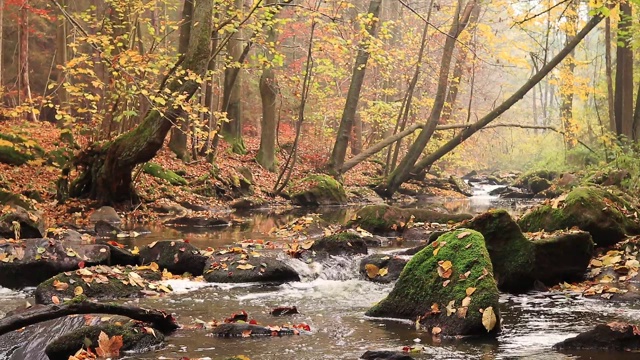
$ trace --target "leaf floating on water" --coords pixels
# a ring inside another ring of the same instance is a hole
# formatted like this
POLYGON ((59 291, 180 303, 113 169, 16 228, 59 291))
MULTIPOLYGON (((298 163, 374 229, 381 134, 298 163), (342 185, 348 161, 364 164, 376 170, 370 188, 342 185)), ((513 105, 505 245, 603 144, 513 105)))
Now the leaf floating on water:
POLYGON ((467 296, 471 296, 476 290, 476 288, 472 287, 468 287, 466 290, 466 294, 467 296))
POLYGON ((496 316, 492 307, 491 306, 484 309, 482 317, 482 323, 483 325, 487 330, 489 332, 494 329, 495 326, 497 322, 497 320, 496 316))
POLYGON ((378 276, 380 270, 376 265, 372 264, 366 264, 365 266, 365 270, 367 274, 367 276, 371 279, 376 278, 374 277, 378 276))
POLYGON ((458 239, 462 239, 470 235, 472 233, 468 231, 464 231, 466 232, 462 232, 457 235, 457 237, 458 239))

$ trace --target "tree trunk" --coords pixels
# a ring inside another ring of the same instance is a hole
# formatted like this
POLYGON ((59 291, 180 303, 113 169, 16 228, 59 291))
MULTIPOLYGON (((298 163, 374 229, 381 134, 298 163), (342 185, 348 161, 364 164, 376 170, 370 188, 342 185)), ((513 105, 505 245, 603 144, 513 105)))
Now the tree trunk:
POLYGON ((351 152, 353 156, 358 155, 362 151, 363 143, 363 123, 360 115, 355 113, 353 127, 352 138, 350 142, 351 146, 351 152))
MULTIPOLYGON (((181 114, 180 105, 174 101, 178 96, 172 96, 162 113, 157 110, 149 111, 140 125, 111 142, 104 144, 93 144, 75 158, 73 164, 82 168, 83 171, 71 186, 70 195, 75 197, 84 196, 97 200, 102 203, 113 203, 137 199, 132 184, 132 171, 136 165, 146 162, 153 158, 161 147, 167 134, 181 114)), ((200 87, 200 82, 189 77, 189 72, 204 76, 208 64, 210 53, 210 38, 212 30, 212 15, 213 3, 209 1, 196 1, 191 26, 189 47, 180 66, 183 71, 176 71, 176 77, 170 80, 166 88, 172 93, 185 95, 184 101, 188 101, 200 87)))
POLYGON ((606 17, 605 22, 605 66, 607 89, 608 119, 609 117, 609 130, 615 133, 617 133, 616 123, 614 109, 614 93, 613 86, 612 65, 611 42, 611 22, 610 17, 606 17))
POLYGON ((4 43, 3 38, 4 15, 4 0, 0 0, 0 89, 4 88, 3 87, 3 69, 4 69, 2 60, 4 55, 3 48, 4 43))
POLYGON ((28 0, 23 0, 19 12, 19 58, 18 65, 19 97, 19 103, 29 102, 29 110, 27 114, 27 120, 35 121, 36 119, 33 109, 33 103, 31 93, 29 75, 29 56, 28 45, 29 41, 28 6, 28 0))
MULTIPOLYGON (((226 66, 225 73, 223 104, 227 105, 224 110, 227 114, 228 121, 222 124, 222 134, 224 138, 232 147, 232 152, 240 154, 246 153, 246 149, 242 137, 242 118, 241 93, 242 71, 234 67, 241 67, 243 63, 238 63, 243 51, 241 36, 241 32, 238 28, 228 43, 227 50, 231 63, 226 66)), ((242 9, 243 5, 243 0, 234 0, 234 7, 238 10, 242 9)))
MULTIPOLYGON (((338 171, 344 162, 348 145, 352 130, 355 116, 366 71, 366 66, 370 55, 368 45, 371 39, 365 39, 360 44, 354 67, 350 85, 347 95, 345 104, 332 154, 329 160, 328 167, 334 171, 338 171)), ((374 38, 379 20, 380 5, 383 0, 371 0, 369 6, 367 19, 371 22, 367 26, 367 30, 369 37, 374 38)))
MULTIPOLYGON (((180 160, 189 161, 189 152, 187 146, 187 141, 189 128, 189 124, 186 118, 182 116, 179 119, 176 127, 171 130, 171 137, 168 145, 171 151, 175 153, 180 160)), ((188 51, 189 43, 191 20, 193 13, 193 9, 194 5, 193 0, 185 0, 182 13, 182 22, 180 28, 180 32, 178 48, 178 52, 182 57, 188 51)))
POLYGON ((444 105, 449 79, 450 66, 456 41, 459 35, 466 26, 473 8, 478 5, 475 0, 470 1, 466 6, 462 16, 460 16, 461 12, 462 4, 461 0, 457 4, 453 22, 446 38, 441 60, 437 91, 432 110, 424 128, 410 148, 407 153, 398 166, 387 178, 386 182, 377 187, 376 190, 381 196, 389 198, 394 194, 403 182, 409 179, 411 170, 425 148, 432 136, 439 121, 444 105))
POLYGON ((632 23, 631 18, 632 14, 631 5, 628 1, 621 1, 619 5, 620 9, 620 20, 618 26, 615 91, 614 98, 614 112, 616 120, 616 130, 618 135, 624 135, 633 140, 633 59, 632 46, 630 43, 632 31, 632 23))
POLYGON ((417 174, 431 166, 431 165, 454 149, 464 141, 481 129, 496 119, 520 100, 565 58, 569 55, 586 35, 594 28, 598 25, 603 18, 601 14, 596 14, 575 37, 570 43, 566 44, 564 48, 552 59, 545 65, 519 89, 506 100, 492 111, 479 120, 460 132, 449 141, 434 152, 425 157, 419 161, 411 172, 417 174))
MULTIPOLYGON (((66 17, 62 16, 59 16, 56 31, 56 64, 59 66, 57 72, 57 80, 58 84, 62 84, 65 78, 65 74, 61 67, 66 65, 68 58, 67 49, 68 23, 66 17)), ((68 102, 68 95, 64 86, 58 86, 58 99, 61 105, 67 106, 68 102)), ((66 10, 67 1, 65 0, 60 0, 59 2, 66 10)))
MULTIPOLYGON (((271 50, 267 48, 265 56, 267 60, 263 68, 263 72, 259 81, 259 86, 262 105, 261 133, 259 150, 255 160, 266 169, 272 172, 276 172, 275 146, 276 144, 276 131, 277 123, 276 112, 277 108, 276 104, 276 100, 278 92, 278 85, 275 76, 272 62, 274 57, 271 50)), ((268 28, 266 42, 269 44, 275 44, 277 37, 274 21, 268 28)), ((278 0, 267 0, 266 5, 271 6, 276 4, 278 0)), ((275 19, 276 14, 279 9, 273 9, 272 15, 275 19)))
MULTIPOLYGON (((575 58, 575 51, 572 51, 565 60, 560 73, 560 83, 559 87, 561 100, 560 111, 561 120, 565 133, 565 148, 569 149, 573 148, 575 144, 576 126, 573 120, 573 102, 575 90, 574 77, 574 73, 576 65, 575 58)), ((565 12, 565 47, 574 38, 577 31, 578 14, 577 13, 577 4, 571 0, 565 12)))

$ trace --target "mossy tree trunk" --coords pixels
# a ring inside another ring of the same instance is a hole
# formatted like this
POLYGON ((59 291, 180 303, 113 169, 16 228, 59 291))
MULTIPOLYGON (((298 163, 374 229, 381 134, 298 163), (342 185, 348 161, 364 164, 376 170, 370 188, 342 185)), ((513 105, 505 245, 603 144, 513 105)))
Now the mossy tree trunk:
MULTIPOLYGON (((259 86, 262 103, 261 133, 259 150, 256 159, 257 162, 266 169, 272 172, 276 171, 275 151, 277 119, 276 118, 276 99, 278 92, 278 86, 274 72, 272 62, 274 57, 271 51, 267 49, 266 54, 267 62, 264 66, 263 72, 260 79, 259 86)), ((277 36, 275 29, 275 21, 267 30, 267 43, 271 43, 275 44, 277 36)), ((278 0, 267 0, 267 5, 271 6, 276 4, 278 0)), ((274 12, 280 9, 275 7, 274 12)), ((275 13, 271 16, 275 16, 275 13)))
MULTIPOLYGON (((243 64, 239 62, 243 52, 242 41, 242 34, 239 29, 233 35, 227 45, 228 52, 231 63, 226 66, 225 73, 225 77, 223 93, 223 104, 227 105, 223 111, 226 111, 228 121, 222 124, 222 134, 224 138, 232 147, 233 153, 243 154, 247 152, 242 137, 242 118, 241 95, 241 88, 242 73, 241 69, 235 69, 243 64)), ((243 0, 234 0, 234 10, 240 10, 243 6, 243 0)))
MULTIPOLYGON (((74 159, 74 164, 83 170, 71 186, 70 196, 91 198, 103 203, 114 203, 136 198, 132 183, 132 171, 136 165, 146 162, 153 158, 162 146, 167 134, 182 113, 181 104, 174 100, 167 102, 166 108, 150 110, 140 125, 111 142, 91 145, 74 159)), ((197 0, 194 7, 193 18, 190 29, 189 46, 175 78, 170 80, 167 87, 172 93, 186 95, 184 101, 188 101, 200 87, 200 83, 188 77, 192 72, 201 76, 205 73, 211 51, 210 46, 211 42, 213 1, 197 0)), ((178 95, 170 98, 177 99, 178 95)))
MULTIPOLYGON (((169 143, 169 147, 181 160, 188 161, 189 157, 189 154, 187 146, 187 133, 189 129, 189 123, 185 117, 181 117, 178 121, 177 126, 172 129, 169 143)), ((181 31, 179 36, 178 53, 182 56, 188 51, 190 38, 190 28, 194 2, 193 0, 185 0, 182 13, 181 31)))

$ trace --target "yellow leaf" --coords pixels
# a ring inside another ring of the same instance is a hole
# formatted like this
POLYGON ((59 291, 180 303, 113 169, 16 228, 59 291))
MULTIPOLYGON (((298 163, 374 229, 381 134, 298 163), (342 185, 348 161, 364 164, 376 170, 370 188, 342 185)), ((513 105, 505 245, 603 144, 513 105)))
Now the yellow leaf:
POLYGON ((366 272, 368 277, 371 279, 375 278, 379 273, 380 270, 376 265, 372 264, 366 264, 365 267, 366 272))
POLYGON ((237 266, 237 269, 244 270, 250 270, 256 267, 250 264, 242 264, 237 266))
POLYGON ((138 255, 140 250, 138 250, 140 249, 136 246, 135 245, 133 250, 131 250, 131 254, 134 255, 138 255))
POLYGON ((378 271, 378 275, 382 276, 386 276, 388 273, 388 268, 382 268, 378 271))
POLYGON ((494 329, 495 326, 497 322, 497 320, 496 316, 492 307, 487 307, 483 312, 482 319, 482 323, 483 325, 487 330, 489 332, 494 329))
POLYGON ((471 296, 476 290, 476 288, 472 287, 468 287, 466 290, 466 292, 467 296, 471 296))

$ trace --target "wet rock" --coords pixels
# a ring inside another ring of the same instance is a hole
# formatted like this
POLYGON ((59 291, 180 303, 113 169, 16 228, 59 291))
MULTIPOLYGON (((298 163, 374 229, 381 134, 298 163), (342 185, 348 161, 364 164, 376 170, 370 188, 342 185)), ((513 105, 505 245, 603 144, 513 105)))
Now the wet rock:
POLYGON ((384 247, 389 245, 391 241, 387 238, 382 236, 376 235, 373 235, 369 236, 364 236, 362 237, 368 247, 384 247))
POLYGON ((552 183, 548 180, 543 178, 535 177, 534 177, 529 180, 528 186, 531 193, 536 194, 545 190, 546 190, 551 187, 552 183))
POLYGON ((212 330, 212 335, 220 337, 243 337, 266 336, 273 336, 294 335, 298 333, 297 330, 290 328, 282 327, 278 330, 273 330, 268 327, 246 323, 227 323, 219 325, 212 330))
POLYGON ((39 213, 16 205, 9 208, 0 216, 0 238, 15 238, 17 232, 19 238, 42 238, 45 233, 43 216, 39 213), (18 230, 14 224, 16 221, 19 225, 18 230))
POLYGON ((230 283, 249 283, 253 282, 270 283, 278 284, 295 281, 300 281, 300 277, 296 271, 284 262, 270 257, 261 256, 257 253, 253 254, 240 253, 232 251, 223 251, 223 253, 214 255, 207 260, 204 270, 204 277, 207 282, 230 283))
POLYGON ((409 260, 408 257, 402 257, 390 254, 372 254, 361 260, 359 267, 360 274, 366 279, 373 282, 382 283, 390 283, 395 281, 399 278, 400 274, 409 260))
POLYGON ((117 213, 113 207, 107 206, 103 206, 93 212, 90 218, 91 223, 96 223, 100 221, 104 221, 105 222, 113 225, 120 224, 122 221, 120 217, 117 213))
POLYGON ((367 254, 367 247, 366 242, 359 234, 346 231, 323 237, 321 239, 315 240, 309 249, 309 252, 313 253, 315 259, 322 259, 331 256, 347 256, 367 254))
POLYGON ((406 241, 426 241, 429 237, 429 236, 433 231, 420 226, 408 228, 402 232, 402 238, 406 241))
POLYGON ((180 204, 176 203, 176 202, 165 199, 161 199, 155 203, 152 207, 156 212, 164 214, 171 214, 175 216, 184 216, 190 211, 186 208, 180 204))
POLYGON ((607 246, 612 245, 623 239, 626 234, 640 234, 640 226, 637 220, 633 218, 633 213, 637 211, 634 206, 617 196, 604 189, 595 187, 581 187, 575 189, 566 195, 538 206, 523 216, 518 223, 523 231, 536 232, 541 230, 552 231, 576 227, 590 233, 595 243, 599 246, 607 246))
POLYGON ((117 243, 115 244, 111 241, 100 240, 96 240, 96 243, 108 246, 110 250, 110 254, 109 265, 120 265, 124 266, 129 265, 136 265, 140 263, 140 259, 139 254, 134 254, 128 249, 117 243))
POLYGON ((67 360, 79 350, 83 348, 90 347, 94 350, 98 345, 98 338, 102 331, 110 337, 117 336, 122 336, 123 344, 120 350, 121 353, 128 351, 138 353, 149 351, 155 347, 160 346, 164 341, 164 336, 158 329, 151 333, 146 329, 144 324, 131 321, 122 325, 112 324, 103 324, 92 326, 84 326, 61 336, 47 345, 45 352, 50 360, 67 360))
POLYGON ((119 232, 120 234, 121 230, 117 227, 115 226, 110 223, 103 220, 98 220, 100 221, 97 221, 94 227, 95 232, 98 237, 102 237, 109 238, 116 237, 119 232))
POLYGON ((567 339, 553 346, 555 350, 567 351, 574 350, 596 350, 619 351, 630 351, 635 352, 640 351, 640 331, 637 325, 619 322, 615 322, 607 324, 599 324, 593 329, 582 333, 572 338, 567 339))
POLYGON ((82 294, 92 299, 111 299, 134 298, 142 297, 148 293, 163 292, 152 285, 153 289, 148 286, 153 282, 161 279, 161 272, 148 269, 136 269, 132 267, 111 267, 103 265, 91 267, 61 273, 39 284, 34 295, 37 304, 52 304, 54 295, 61 301, 74 298, 77 286, 82 288, 82 294))
POLYGON ((436 326, 442 335, 485 335, 489 332, 483 325, 481 311, 486 312, 486 318, 495 320, 495 326, 491 327, 489 333, 494 334, 498 332, 500 327, 500 317, 498 307, 498 290, 492 274, 493 270, 488 252, 484 245, 484 237, 478 232, 467 229, 459 229, 440 236, 438 240, 438 252, 431 247, 426 248, 419 252, 409 261, 389 295, 365 313, 369 317, 394 317, 414 320, 419 317, 420 326, 431 333, 436 326))
POLYGON ((501 198, 522 199, 529 199, 533 198, 534 194, 522 189, 509 187, 502 191, 499 194, 501 198))
POLYGON ((370 205, 364 207, 357 212, 354 219, 349 221, 347 226, 352 227, 360 227, 372 233, 379 234, 385 234, 393 232, 401 232, 405 228, 407 223, 413 218, 412 222, 438 223, 459 222, 473 217, 468 214, 448 214, 436 211, 425 209, 407 209, 395 207, 387 205, 370 205))
POLYGON ((471 196, 473 195, 473 191, 471 187, 463 180, 455 176, 451 175, 448 180, 450 184, 452 184, 454 190, 462 194, 467 196, 471 196))
POLYGON ((479 173, 475 170, 471 170, 471 171, 462 176, 462 179, 466 179, 465 180, 476 177, 478 174, 479 173))
POLYGON ((384 203, 384 200, 372 189, 368 187, 347 187, 346 190, 349 204, 375 204, 384 203))
POLYGON ((366 351, 359 359, 372 360, 413 360, 414 358, 405 353, 401 352, 391 351, 366 351))
POLYGON ((48 231, 47 237, 58 241, 75 242, 79 243, 83 241, 82 234, 74 230, 70 229, 59 229, 61 230, 48 231))
POLYGON ((183 216, 177 218, 166 220, 164 224, 171 227, 196 227, 203 228, 225 226, 229 226, 229 221, 217 218, 213 218, 200 216, 183 216))
POLYGON ((148 264, 154 262, 158 264, 161 269, 165 269, 174 274, 179 274, 188 273, 195 276, 202 275, 208 257, 202 255, 199 249, 189 243, 182 241, 176 241, 166 240, 152 243, 141 248, 139 254, 140 260, 140 264, 148 264))
POLYGON ((423 244, 418 246, 410 248, 398 253, 398 255, 403 255, 412 256, 416 254, 420 251, 430 245, 428 244, 423 244))
POLYGON ((517 224, 505 210, 493 210, 476 217, 462 226, 479 231, 484 237, 487 249, 490 255, 498 288, 503 291, 516 293, 525 292, 533 288, 536 281, 540 281, 546 285, 554 285, 563 281, 571 282, 583 279, 593 252, 593 243, 589 234, 581 231, 574 231, 552 235, 545 235, 539 234, 533 239, 527 239, 517 224))
POLYGON ((243 197, 232 202, 229 206, 233 209, 240 210, 249 210, 261 208, 267 205, 266 201, 260 198, 254 197, 243 197))
POLYGON ((347 201, 346 193, 341 183, 327 175, 319 174, 321 175, 311 175, 301 180, 299 184, 294 185, 294 188, 301 188, 301 191, 291 194, 291 200, 294 205, 307 206, 332 205, 345 205, 347 201))
POLYGON ((103 264, 107 263, 110 255, 108 247, 102 245, 70 243, 48 239, 26 239, 15 243, 5 243, 0 245, 0 255, 4 260, 0 262, 0 286, 11 288, 21 288, 35 285, 59 273, 78 269, 81 262, 88 265, 103 264))
POLYGON ((531 182, 537 179, 544 179, 550 182, 556 179, 559 175, 559 173, 555 171, 543 170, 538 170, 536 171, 528 172, 524 174, 517 178, 511 186, 514 187, 524 189, 530 189, 531 182))

